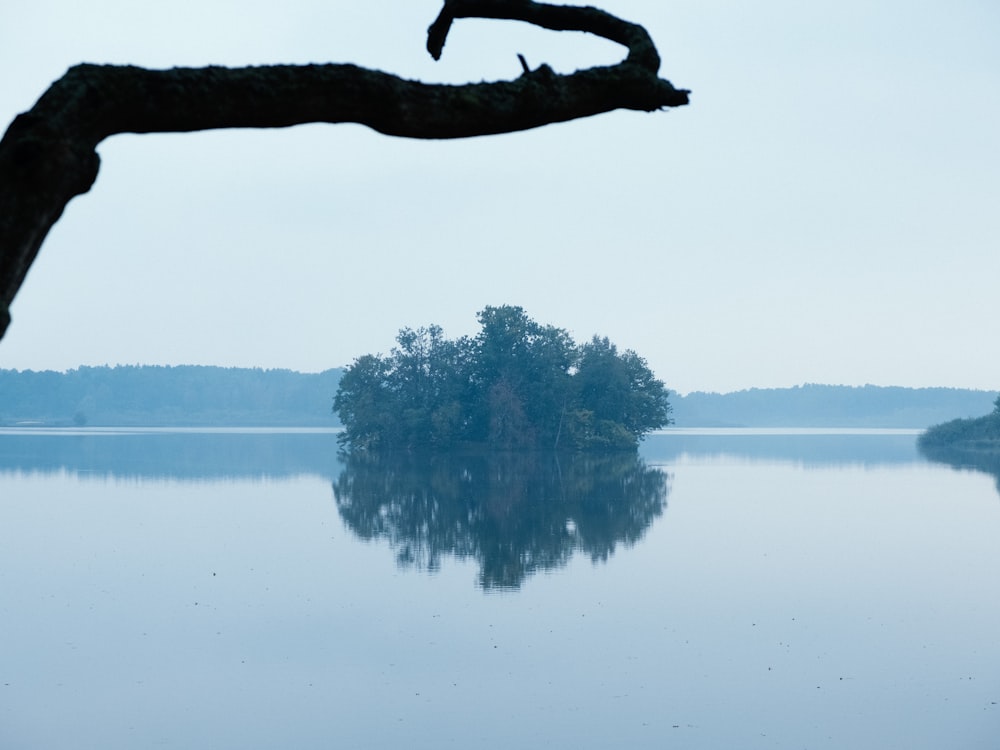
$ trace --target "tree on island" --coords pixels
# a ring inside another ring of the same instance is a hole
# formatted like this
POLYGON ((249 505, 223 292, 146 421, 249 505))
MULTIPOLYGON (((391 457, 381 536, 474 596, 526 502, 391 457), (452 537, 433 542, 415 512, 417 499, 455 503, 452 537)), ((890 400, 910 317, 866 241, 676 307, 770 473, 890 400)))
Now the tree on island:
POLYGON ((428 29, 427 50, 438 60, 454 20, 462 18, 516 19, 548 29, 588 32, 628 47, 628 57, 617 65, 595 67, 560 76, 545 64, 531 71, 522 57, 523 74, 517 80, 461 85, 430 85, 349 64, 279 65, 232 69, 220 67, 149 70, 133 66, 81 64, 73 67, 47 90, 30 110, 17 116, 0 141, 0 339, 9 325, 9 307, 48 233, 72 198, 87 192, 95 182, 99 169, 98 144, 109 136, 124 133, 187 132, 225 128, 276 128, 308 123, 360 123, 385 134, 420 139, 460 138, 519 131, 620 109, 651 111, 688 104, 688 92, 659 77, 660 56, 645 29, 595 8, 552 5, 524 0, 444 0, 443 10, 428 29))
POLYGON ((579 346, 565 330, 535 322, 518 306, 485 307, 477 316, 481 328, 476 337, 447 340, 439 326, 400 330, 389 356, 366 354, 345 369, 333 405, 345 429, 339 440, 347 450, 440 450, 466 446, 484 446, 494 449, 634 450, 647 432, 670 424, 669 391, 653 374, 644 359, 632 351, 621 352, 606 338, 595 337, 579 346))
POLYGON ((978 452, 985 451, 993 453, 1000 453, 1000 395, 994 400, 994 410, 990 414, 976 418, 960 418, 930 427, 919 436, 919 445, 925 453, 934 454, 961 452, 978 452))

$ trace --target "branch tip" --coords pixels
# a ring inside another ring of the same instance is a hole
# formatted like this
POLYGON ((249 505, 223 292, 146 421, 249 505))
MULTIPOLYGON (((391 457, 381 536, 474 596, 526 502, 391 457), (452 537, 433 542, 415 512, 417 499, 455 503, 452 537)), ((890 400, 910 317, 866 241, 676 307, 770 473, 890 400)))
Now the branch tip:
POLYGON ((432 58, 436 61, 440 60, 446 40, 452 24, 454 17, 445 4, 438 16, 428 29, 428 34, 426 47, 432 58))

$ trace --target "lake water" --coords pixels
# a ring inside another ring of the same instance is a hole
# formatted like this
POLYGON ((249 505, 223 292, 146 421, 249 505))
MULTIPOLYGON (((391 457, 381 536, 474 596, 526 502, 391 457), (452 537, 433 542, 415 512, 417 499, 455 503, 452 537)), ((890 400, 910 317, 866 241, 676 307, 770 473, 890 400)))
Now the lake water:
POLYGON ((342 462, 331 432, 7 431, 0 431, 0 737, 3 750, 155 748, 695 748, 995 748, 1000 746, 1000 471, 932 462, 917 453, 914 433, 817 431, 673 431, 648 438, 638 460, 522 456, 342 462))

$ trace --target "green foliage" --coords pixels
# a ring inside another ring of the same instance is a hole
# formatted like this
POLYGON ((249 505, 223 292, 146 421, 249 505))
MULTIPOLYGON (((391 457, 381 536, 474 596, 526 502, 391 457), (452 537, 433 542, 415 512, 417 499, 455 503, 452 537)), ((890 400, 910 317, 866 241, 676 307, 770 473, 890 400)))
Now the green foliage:
POLYGON ((0 370, 0 425, 26 424, 52 426, 334 426, 329 409, 331 393, 336 389, 342 371, 336 370, 308 374, 274 369, 227 368, 204 366, 136 366, 82 367, 65 372, 0 370))
POLYGON ((631 350, 621 353, 607 339, 595 338, 579 347, 565 330, 536 323, 518 306, 487 307, 477 315, 481 330, 473 339, 445 340, 439 327, 402 329, 389 356, 363 355, 344 372, 333 406, 344 426, 341 444, 350 449, 444 449, 464 445, 482 445, 502 449, 564 448, 576 450, 633 449, 647 432, 670 423, 669 391, 653 375, 645 361, 631 350))
POLYGON ((728 393, 691 392, 672 399, 674 423, 684 427, 804 427, 925 428, 957 417, 983 414, 995 408, 996 391, 936 387, 918 388, 867 385, 861 386, 806 384, 789 388, 754 388, 728 393))
POLYGON ((982 417, 971 419, 957 419, 934 426, 925 431, 919 438, 920 447, 926 450, 947 448, 952 449, 1000 451, 1000 409, 995 409, 993 413, 982 417))
MULTIPOLYGON (((996 474, 997 463, 996 456, 1000 454, 1000 394, 994 401, 994 410, 989 414, 978 418, 964 419, 956 419, 933 426, 920 435, 918 445, 924 453, 935 459, 956 464, 963 465, 970 460, 970 456, 984 453, 992 456, 989 462, 990 472, 996 474)), ((975 462, 980 463, 983 457, 975 456, 975 462)))

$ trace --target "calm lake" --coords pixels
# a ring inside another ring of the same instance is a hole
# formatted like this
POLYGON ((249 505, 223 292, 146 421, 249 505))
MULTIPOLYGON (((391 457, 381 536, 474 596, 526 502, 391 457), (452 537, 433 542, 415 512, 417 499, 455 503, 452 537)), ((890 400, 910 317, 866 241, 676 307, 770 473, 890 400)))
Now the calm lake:
POLYGON ((0 745, 4 750, 156 748, 612 748, 997 748, 1000 744, 1000 466, 957 468, 919 455, 914 432, 675 430, 646 439, 638 459, 511 456, 345 461, 336 454, 335 434, 324 431, 90 431, 0 430, 0 745))

